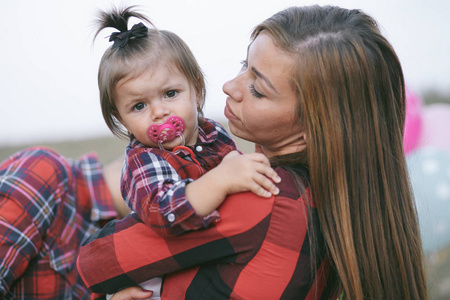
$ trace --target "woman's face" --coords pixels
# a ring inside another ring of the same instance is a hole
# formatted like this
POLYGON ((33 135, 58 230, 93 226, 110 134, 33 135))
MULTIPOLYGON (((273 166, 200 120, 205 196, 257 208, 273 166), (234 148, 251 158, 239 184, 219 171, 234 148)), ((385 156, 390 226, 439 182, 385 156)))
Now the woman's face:
POLYGON ((265 154, 269 157, 302 151, 305 146, 304 133, 297 114, 297 104, 298 100, 289 79, 292 73, 294 62, 293 57, 276 46, 269 35, 261 33, 248 48, 247 58, 239 74, 233 79, 224 84, 223 91, 228 95, 225 110, 231 132, 238 137, 248 140, 260 145, 265 154))

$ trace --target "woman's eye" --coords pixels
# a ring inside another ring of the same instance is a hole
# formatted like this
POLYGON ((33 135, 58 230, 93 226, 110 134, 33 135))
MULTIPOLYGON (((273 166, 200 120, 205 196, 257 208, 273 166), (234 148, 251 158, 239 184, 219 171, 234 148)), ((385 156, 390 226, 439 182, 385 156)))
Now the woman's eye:
POLYGON ((178 93, 178 92, 174 90, 171 90, 166 92, 166 96, 167 98, 171 98, 175 97, 178 93))
POLYGON ((249 86, 251 94, 255 97, 258 98, 263 98, 264 96, 264 95, 258 92, 253 84, 249 86))
POLYGON ((145 108, 145 104, 143 103, 137 103, 133 108, 134 111, 139 111, 145 108))

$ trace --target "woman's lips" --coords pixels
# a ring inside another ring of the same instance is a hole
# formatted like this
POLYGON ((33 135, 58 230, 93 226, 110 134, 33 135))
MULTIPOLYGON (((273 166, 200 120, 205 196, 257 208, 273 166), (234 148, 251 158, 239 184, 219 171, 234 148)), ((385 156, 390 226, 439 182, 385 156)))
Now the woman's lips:
POLYGON ((239 120, 239 119, 233 112, 230 108, 229 109, 228 103, 227 103, 224 109, 224 113, 225 117, 229 120, 239 120))

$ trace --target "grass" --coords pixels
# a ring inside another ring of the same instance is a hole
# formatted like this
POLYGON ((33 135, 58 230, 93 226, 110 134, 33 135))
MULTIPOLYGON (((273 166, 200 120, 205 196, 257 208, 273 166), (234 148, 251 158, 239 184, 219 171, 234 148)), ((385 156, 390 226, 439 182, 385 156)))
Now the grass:
POLYGON ((123 154, 126 146, 127 142, 114 137, 98 137, 100 138, 95 138, 83 140, 55 142, 50 142, 38 144, 25 144, 17 146, 6 147, 0 148, 0 161, 4 160, 11 155, 25 148, 33 146, 45 146, 53 149, 66 157, 75 159, 88 152, 96 152, 101 162, 106 163, 113 160, 123 154))
MULTIPOLYGON (((11 155, 25 148, 40 145, 50 147, 66 157, 75 159, 86 153, 91 152, 97 153, 100 161, 105 164, 124 154, 125 148, 128 142, 112 136, 108 137, 100 137, 82 140, 54 142, 47 142, 39 144, 25 144, 16 146, 0 147, 0 161, 3 161, 11 155)), ((233 136, 239 149, 245 153, 249 153, 254 151, 253 144, 233 136)))

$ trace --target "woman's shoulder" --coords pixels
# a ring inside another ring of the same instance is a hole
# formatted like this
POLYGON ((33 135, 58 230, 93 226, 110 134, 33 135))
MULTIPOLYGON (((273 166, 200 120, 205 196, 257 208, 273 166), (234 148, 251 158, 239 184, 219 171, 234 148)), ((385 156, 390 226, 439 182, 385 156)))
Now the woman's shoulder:
POLYGON ((274 169, 281 178, 281 182, 277 185, 280 191, 277 197, 287 198, 296 201, 304 202, 310 206, 314 206, 311 199, 309 191, 309 181, 308 174, 306 169, 297 169, 299 168, 288 169, 284 167, 279 166, 274 169))

